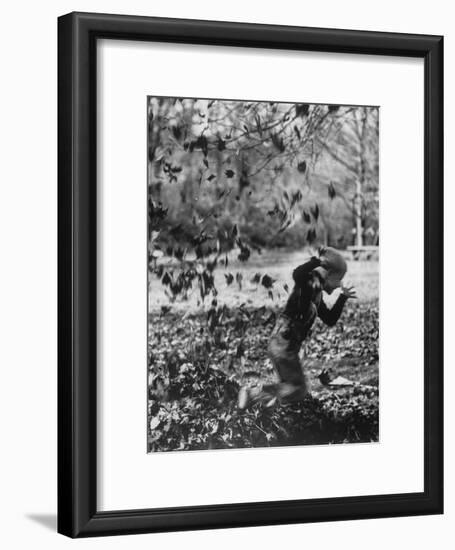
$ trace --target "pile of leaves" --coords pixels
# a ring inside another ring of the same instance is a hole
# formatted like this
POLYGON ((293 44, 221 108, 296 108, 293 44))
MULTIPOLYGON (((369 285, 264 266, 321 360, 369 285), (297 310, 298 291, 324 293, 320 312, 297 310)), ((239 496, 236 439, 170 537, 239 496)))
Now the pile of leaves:
POLYGON ((333 391, 314 397, 308 397, 301 404, 283 405, 270 409, 258 404, 245 411, 239 411, 235 405, 208 407, 204 399, 190 398, 179 401, 159 402, 152 399, 149 404, 149 451, 186 450, 256 447, 378 441, 378 389, 370 387, 356 386, 352 389, 343 391, 341 395, 333 391))
MULTIPOLYGON (((302 402, 270 408, 257 404, 241 412, 237 406, 237 396, 241 384, 272 381, 274 374, 266 353, 268 339, 277 313, 263 308, 255 309, 239 308, 235 309, 213 307, 208 312, 189 315, 184 318, 167 310, 152 316, 150 323, 152 330, 149 353, 148 451, 190 450, 378 441, 378 389, 376 385, 357 381, 352 387, 334 389, 321 386, 302 402)), ((307 364, 315 357, 328 361, 365 366, 377 364, 377 308, 369 304, 348 303, 343 321, 331 330, 317 326, 307 346, 307 364)))

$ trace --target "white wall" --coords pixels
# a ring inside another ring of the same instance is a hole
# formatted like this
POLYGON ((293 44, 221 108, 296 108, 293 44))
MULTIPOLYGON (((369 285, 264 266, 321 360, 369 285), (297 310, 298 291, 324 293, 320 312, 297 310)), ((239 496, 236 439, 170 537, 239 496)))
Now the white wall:
MULTIPOLYGON (((374 549, 404 544, 412 550, 429 547, 451 548, 455 516, 454 473, 455 446, 451 438, 454 407, 449 393, 455 381, 454 372, 449 368, 455 359, 452 349, 447 350, 446 396, 446 516, 408 518, 152 535, 88 540, 73 543, 55 533, 56 489, 56 116, 56 17, 70 11, 88 11, 330 27, 435 34, 445 34, 446 98, 455 97, 455 79, 453 71, 455 30, 449 1, 393 1, 367 2, 356 0, 313 2, 282 0, 278 3, 241 0, 222 2, 171 0, 162 3, 133 0, 128 2, 48 0, 44 2, 8 2, 2 8, 0 111, 1 159, 0 234, 1 251, 0 318, 1 325, 0 442, 0 538, 5 548, 67 547, 71 544, 83 544, 87 547, 118 547, 147 548, 151 546, 206 548, 257 545, 265 549, 287 543, 320 548, 374 549)), ((446 172, 447 190, 446 203, 447 215, 446 246, 449 251, 455 222, 449 206, 454 201, 454 166, 447 153, 446 172)), ((453 126, 454 104, 446 101, 446 151, 453 152, 455 145, 453 126)), ((446 288, 447 309, 454 305, 454 290, 446 288)), ((446 333, 448 342, 455 328, 453 320, 447 320, 446 333)), ((447 272, 455 266, 453 259, 447 256, 447 272)))

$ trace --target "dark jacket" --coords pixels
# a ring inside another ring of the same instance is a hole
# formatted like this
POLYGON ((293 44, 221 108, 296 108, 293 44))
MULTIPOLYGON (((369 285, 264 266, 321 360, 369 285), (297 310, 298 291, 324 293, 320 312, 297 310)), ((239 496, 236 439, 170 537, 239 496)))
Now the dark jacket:
POLYGON ((292 333, 292 341, 300 347, 301 342, 306 338, 317 316, 328 326, 334 326, 341 314, 347 299, 342 293, 330 310, 322 299, 322 293, 324 281, 319 273, 314 269, 322 265, 320 259, 314 256, 310 260, 299 266, 293 271, 293 277, 295 284, 284 309, 283 315, 291 321, 288 325, 292 333))

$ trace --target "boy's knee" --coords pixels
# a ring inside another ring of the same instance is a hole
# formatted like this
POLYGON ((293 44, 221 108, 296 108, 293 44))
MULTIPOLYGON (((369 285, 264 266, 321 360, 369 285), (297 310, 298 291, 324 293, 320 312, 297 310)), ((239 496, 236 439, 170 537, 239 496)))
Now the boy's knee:
POLYGON ((273 357, 280 354, 280 352, 284 352, 284 346, 283 344, 275 334, 274 336, 273 336, 269 339, 267 351, 270 356, 273 357))

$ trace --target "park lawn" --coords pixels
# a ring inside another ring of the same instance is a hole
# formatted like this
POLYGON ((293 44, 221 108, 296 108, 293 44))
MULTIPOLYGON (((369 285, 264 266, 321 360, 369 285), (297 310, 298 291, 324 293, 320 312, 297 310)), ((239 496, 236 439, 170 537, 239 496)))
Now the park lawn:
MULTIPOLYGON (((276 375, 267 354, 268 341, 279 311, 262 307, 255 308, 225 309, 218 326, 211 333, 207 327, 206 313, 187 314, 183 320, 181 312, 152 313, 149 317, 150 322, 149 363, 154 376, 159 370, 165 375, 171 361, 181 364, 203 360, 205 367, 220 370, 239 384, 253 384, 257 381, 266 382, 276 381, 276 375)), ((310 336, 304 343, 300 355, 312 392, 318 393, 325 389, 317 377, 323 369, 329 369, 332 377, 342 376, 355 383, 378 386, 379 375, 378 370, 378 302, 348 302, 336 327, 327 327, 318 319, 310 336)))

